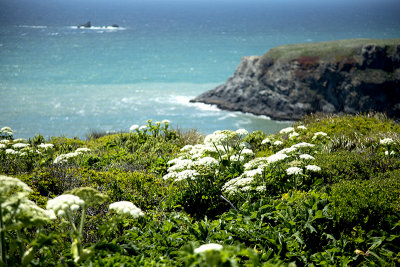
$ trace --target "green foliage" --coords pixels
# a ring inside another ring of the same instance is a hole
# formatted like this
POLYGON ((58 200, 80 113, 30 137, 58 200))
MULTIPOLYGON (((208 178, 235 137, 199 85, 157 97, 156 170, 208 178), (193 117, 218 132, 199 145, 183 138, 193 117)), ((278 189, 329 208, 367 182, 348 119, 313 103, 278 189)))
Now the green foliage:
POLYGON ((338 223, 342 225, 341 227, 350 226, 354 226, 358 224, 371 229, 376 227, 381 228, 385 225, 386 221, 392 216, 396 216, 400 218, 400 214, 398 212, 400 208, 400 181, 397 177, 381 179, 372 179, 364 181, 360 180, 342 181, 332 186, 331 193, 332 209, 334 216, 338 219, 338 223))

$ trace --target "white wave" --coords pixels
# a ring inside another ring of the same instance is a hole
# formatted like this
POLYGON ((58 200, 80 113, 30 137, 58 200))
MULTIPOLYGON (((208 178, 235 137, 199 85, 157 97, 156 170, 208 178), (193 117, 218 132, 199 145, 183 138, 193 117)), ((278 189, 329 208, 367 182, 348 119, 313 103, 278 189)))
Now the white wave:
POLYGON ((222 111, 215 105, 213 105, 201 103, 193 103, 189 101, 195 97, 191 96, 171 96, 170 101, 170 102, 178 104, 185 106, 192 106, 196 108, 197 109, 204 111, 222 111))
POLYGON ((125 27, 121 27, 103 26, 97 26, 85 27, 73 26, 68 27, 72 29, 87 30, 105 31, 111 31, 126 30, 126 28, 125 27))
POLYGON ((48 27, 47 26, 39 25, 18 25, 18 27, 25 28, 39 29, 43 29, 48 27))

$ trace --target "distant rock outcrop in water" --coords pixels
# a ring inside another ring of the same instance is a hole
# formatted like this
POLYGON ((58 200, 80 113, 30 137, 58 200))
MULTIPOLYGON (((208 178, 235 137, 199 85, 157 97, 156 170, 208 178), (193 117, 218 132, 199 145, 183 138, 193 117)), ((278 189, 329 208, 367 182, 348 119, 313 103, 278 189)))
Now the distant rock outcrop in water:
POLYGON ((89 21, 83 24, 79 25, 78 24, 78 28, 90 28, 91 26, 91 22, 89 21))
POLYGON ((391 117, 400 117, 400 39, 377 40, 369 39, 351 39, 338 41, 280 46, 272 49, 262 56, 254 56, 244 57, 232 77, 228 79, 226 83, 202 94, 191 101, 217 105, 219 108, 268 116, 273 119, 282 120, 298 120, 307 114, 320 112, 329 113, 347 113, 351 114, 370 111, 385 112, 391 117))

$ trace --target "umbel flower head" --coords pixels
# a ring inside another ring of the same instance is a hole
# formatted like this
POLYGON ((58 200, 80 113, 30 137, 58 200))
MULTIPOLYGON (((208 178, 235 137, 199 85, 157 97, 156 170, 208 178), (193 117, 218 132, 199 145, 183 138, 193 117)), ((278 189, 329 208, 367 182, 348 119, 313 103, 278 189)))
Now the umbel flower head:
POLYGON ((77 211, 80 207, 84 207, 85 203, 82 199, 77 196, 69 194, 65 194, 57 197, 48 201, 46 208, 49 210, 53 210, 56 215, 61 217, 72 211, 77 211))
POLYGON ((208 244, 204 244, 199 247, 195 249, 194 248, 194 253, 198 254, 201 253, 208 251, 219 251, 223 249, 223 246, 219 244, 214 243, 210 243, 208 244))
POLYGON ((20 192, 27 194, 33 190, 26 184, 20 180, 16 178, 0 175, 0 201, 3 202, 7 199, 13 194, 20 192))
POLYGON ((132 216, 135 218, 139 217, 144 215, 140 208, 136 207, 132 202, 126 201, 118 201, 120 202, 115 202, 110 204, 109 207, 110 210, 114 210, 117 213, 123 215, 127 215, 132 216))

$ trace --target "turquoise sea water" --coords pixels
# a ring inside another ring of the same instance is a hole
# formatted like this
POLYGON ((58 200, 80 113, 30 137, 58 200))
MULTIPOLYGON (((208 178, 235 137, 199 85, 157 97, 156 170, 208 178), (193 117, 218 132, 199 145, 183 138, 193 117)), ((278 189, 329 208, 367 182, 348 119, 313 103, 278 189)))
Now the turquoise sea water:
POLYGON ((208 105, 188 103, 191 98, 224 82, 232 75, 242 56, 263 54, 276 45, 353 38, 400 38, 400 1, 359 1, 288 1, 200 1, 187 3, 183 1, 96 1, 92 0, 82 1, 33 0, 27 1, 0 0, 0 126, 9 126, 14 129, 16 137, 32 137, 39 132, 46 137, 62 135, 84 137, 90 130, 127 131, 132 124, 144 124, 147 119, 160 120, 169 119, 174 127, 195 128, 206 134, 216 130, 245 128, 250 131, 259 129, 271 133, 287 126, 287 124, 248 114, 224 111, 208 105), (91 20, 93 29, 78 29, 76 25, 91 20), (114 23, 121 26, 117 29, 103 28, 114 23))

